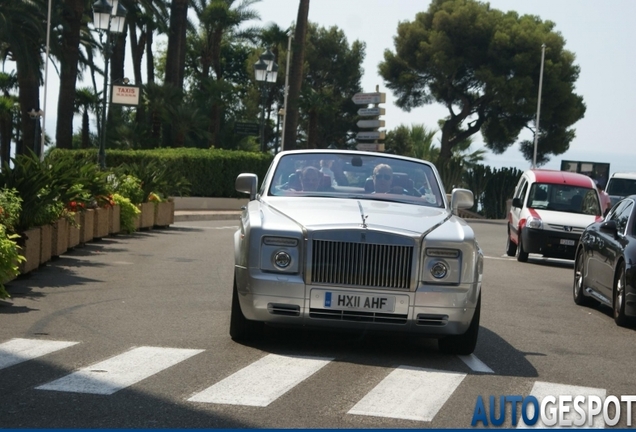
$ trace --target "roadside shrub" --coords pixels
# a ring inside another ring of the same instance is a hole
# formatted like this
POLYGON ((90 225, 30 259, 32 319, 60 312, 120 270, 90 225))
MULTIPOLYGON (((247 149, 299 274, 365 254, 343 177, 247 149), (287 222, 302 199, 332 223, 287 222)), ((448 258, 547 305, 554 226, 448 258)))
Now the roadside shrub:
POLYGON ((19 254, 17 245, 14 239, 18 238, 19 234, 7 234, 6 229, 4 225, 0 225, 0 299, 6 298, 10 297, 4 286, 5 282, 11 279, 19 274, 18 265, 26 259, 23 256, 19 254))
POLYGON ((135 205, 131 201, 131 200, 117 193, 113 194, 113 201, 120 206, 120 225, 121 231, 128 234, 132 233, 136 231, 136 219, 137 215, 141 213, 141 210, 135 205))
POLYGON ((22 201, 16 189, 10 189, 4 188, 0 190, 0 225, 4 225, 8 232, 15 232, 15 227, 18 222, 20 214, 22 201))

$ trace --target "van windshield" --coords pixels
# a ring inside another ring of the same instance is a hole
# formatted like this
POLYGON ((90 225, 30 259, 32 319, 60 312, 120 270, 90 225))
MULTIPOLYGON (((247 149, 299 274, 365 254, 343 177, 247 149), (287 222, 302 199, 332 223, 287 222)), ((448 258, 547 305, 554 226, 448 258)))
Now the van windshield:
POLYGON ((608 183, 606 191, 609 195, 621 196, 623 197, 631 195, 636 193, 636 179, 629 179, 612 177, 608 183))
POLYGON ((531 208, 592 215, 601 215, 597 190, 590 188, 586 188, 560 184, 534 183, 529 193, 527 206, 531 208))

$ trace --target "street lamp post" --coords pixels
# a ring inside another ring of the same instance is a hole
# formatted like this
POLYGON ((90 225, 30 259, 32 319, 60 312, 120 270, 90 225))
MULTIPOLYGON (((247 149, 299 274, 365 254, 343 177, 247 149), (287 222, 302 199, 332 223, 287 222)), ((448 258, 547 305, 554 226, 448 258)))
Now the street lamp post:
POLYGON ((278 70, 278 66, 275 62, 275 56, 268 48, 267 51, 260 56, 258 61, 254 66, 255 78, 258 83, 261 84, 261 93, 262 105, 260 117, 260 148, 262 152, 266 152, 264 132, 264 123, 265 105, 267 101, 267 91, 268 87, 276 82, 278 70))
POLYGON ((100 43, 103 47, 104 63, 104 74, 103 99, 101 127, 101 137, 99 147, 99 165, 103 170, 106 166, 105 156, 106 134, 106 116, 108 93, 108 75, 109 61, 112 49, 111 44, 111 33, 122 33, 125 28, 126 9, 119 3, 119 0, 97 0, 93 5, 93 11, 94 15, 93 22, 94 26, 99 32, 100 43), (106 33, 106 43, 102 44, 103 33, 106 33))

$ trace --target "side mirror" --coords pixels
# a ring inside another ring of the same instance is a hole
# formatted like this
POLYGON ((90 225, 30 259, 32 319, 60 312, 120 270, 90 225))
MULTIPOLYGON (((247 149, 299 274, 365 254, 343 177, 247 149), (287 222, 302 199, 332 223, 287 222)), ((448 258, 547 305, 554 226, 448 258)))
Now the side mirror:
POLYGON ((602 231, 611 233, 615 235, 618 231, 618 228, 615 220, 610 220, 603 222, 600 227, 601 232, 602 231))
POLYGON ((235 188, 238 192, 245 193, 250 195, 250 200, 254 200, 256 196, 257 190, 258 178, 256 174, 246 173, 242 173, 244 174, 239 174, 235 182, 235 188))
POLYGON ((521 208, 522 207, 522 203, 520 198, 516 197, 518 198, 513 198, 512 202, 512 206, 517 208, 521 208))
POLYGON ((473 192, 467 189, 456 188, 452 190, 451 199, 451 210, 453 214, 457 214, 458 209, 468 209, 473 207, 474 203, 474 196, 473 192))

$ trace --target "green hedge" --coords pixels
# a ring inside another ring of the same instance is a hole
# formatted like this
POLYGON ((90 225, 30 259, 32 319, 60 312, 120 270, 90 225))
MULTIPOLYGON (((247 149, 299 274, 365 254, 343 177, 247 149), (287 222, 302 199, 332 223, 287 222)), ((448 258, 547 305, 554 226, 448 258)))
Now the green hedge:
MULTIPOLYGON (((136 164, 147 163, 153 160, 166 163, 183 176, 190 184, 190 196, 205 197, 245 197, 235 191, 235 181, 239 173, 256 173, 260 181, 264 178, 274 156, 269 154, 252 152, 217 149, 177 148, 163 148, 150 150, 106 150, 106 166, 114 168, 124 164, 136 164)), ((51 152, 51 158, 73 158, 94 160, 97 164, 97 150, 64 150, 56 149, 51 152)))

